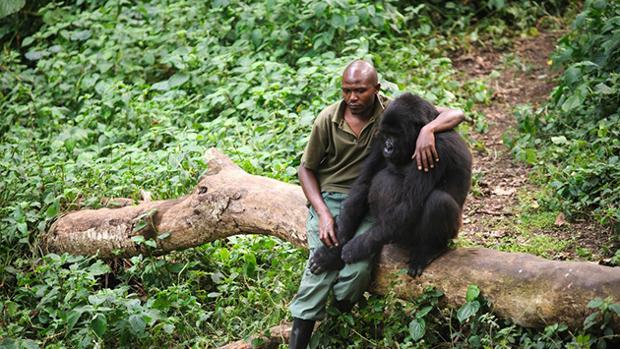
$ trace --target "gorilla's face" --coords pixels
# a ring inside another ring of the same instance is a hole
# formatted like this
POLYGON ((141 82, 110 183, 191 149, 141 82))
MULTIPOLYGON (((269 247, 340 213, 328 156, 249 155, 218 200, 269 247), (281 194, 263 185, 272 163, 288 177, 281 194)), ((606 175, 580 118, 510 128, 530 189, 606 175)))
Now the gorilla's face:
POLYGON ((379 135, 382 147, 382 153, 385 159, 396 165, 403 165, 411 163, 418 135, 422 127, 432 120, 438 113, 432 105, 419 97, 409 94, 405 94, 400 97, 391 103, 385 111, 379 129, 379 135))
POLYGON ((397 124, 387 123, 383 123, 380 130, 380 135, 382 143, 382 150, 384 158, 397 165, 406 164, 410 162, 415 148, 415 143, 421 126, 413 125, 405 125, 409 122, 402 122, 405 120, 398 120, 397 124))

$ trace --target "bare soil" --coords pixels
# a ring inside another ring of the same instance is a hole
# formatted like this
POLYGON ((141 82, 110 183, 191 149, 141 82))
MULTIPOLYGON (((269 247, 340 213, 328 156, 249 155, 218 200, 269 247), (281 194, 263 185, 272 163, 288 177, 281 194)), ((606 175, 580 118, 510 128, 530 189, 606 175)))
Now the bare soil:
POLYGON ((461 81, 485 78, 494 92, 490 105, 479 105, 476 109, 486 115, 489 126, 487 133, 473 135, 474 139, 485 144, 478 150, 473 150, 474 160, 474 174, 478 173, 478 193, 469 197, 466 205, 461 236, 477 245, 496 247, 504 241, 512 241, 516 244, 526 244, 528 239, 538 236, 552 237, 561 242, 570 241, 568 247, 553 252, 545 257, 560 259, 592 260, 602 262, 610 255, 609 247, 613 246, 613 233, 611 228, 603 227, 590 219, 574 222, 567 222, 563 215, 558 212, 554 223, 528 227, 520 219, 523 212, 536 212, 538 205, 534 198, 540 189, 529 180, 530 167, 514 159, 509 150, 503 143, 502 136, 506 131, 515 133, 516 123, 513 111, 518 104, 529 104, 536 108, 546 101, 554 86, 554 80, 560 72, 550 70, 549 58, 562 32, 545 32, 534 38, 517 39, 510 51, 496 50, 492 48, 480 49, 468 54, 456 54, 452 58, 455 69, 460 72, 461 81), (494 70, 500 73, 499 77, 491 79, 490 75, 494 70), (524 237, 524 229, 529 232, 524 237))

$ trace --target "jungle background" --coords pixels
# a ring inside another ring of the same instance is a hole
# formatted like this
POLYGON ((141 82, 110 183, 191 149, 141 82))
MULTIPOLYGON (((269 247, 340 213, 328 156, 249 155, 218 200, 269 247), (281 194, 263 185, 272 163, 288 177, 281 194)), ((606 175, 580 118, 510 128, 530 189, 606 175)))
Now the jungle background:
MULTIPOLYGON (((473 186, 456 246, 483 246, 505 251, 526 252, 555 260, 586 260, 613 266, 620 265, 620 4, 615 1, 403 1, 291 0, 241 1, 234 0, 192 1, 86 0, 46 1, 4 0, 0 1, 0 323, 0 348, 182 347, 213 348, 266 331, 291 318, 286 309, 297 288, 307 252, 273 237, 239 236, 159 257, 141 256, 104 261, 97 258, 44 253, 38 237, 65 211, 116 205, 114 198, 167 199, 188 194, 206 168, 202 155, 210 147, 218 147, 247 172, 297 184, 296 168, 316 114, 339 98, 340 71, 355 58, 372 59, 380 73, 384 93, 393 97, 405 91, 419 94, 436 104, 465 110, 468 120, 457 129, 468 141, 475 157, 473 186)), ((610 348, 619 342, 609 325, 612 313, 620 315, 618 300, 594 299, 588 305, 592 313, 577 332, 557 323, 538 330, 523 328, 493 315, 491 306, 473 284, 462 307, 451 309, 440 306, 441 291, 431 289, 414 302, 368 294, 351 315, 332 310, 315 335, 312 346, 324 348, 565 348, 610 348)), ((156 242, 137 238, 135 243, 148 245, 156 242)))

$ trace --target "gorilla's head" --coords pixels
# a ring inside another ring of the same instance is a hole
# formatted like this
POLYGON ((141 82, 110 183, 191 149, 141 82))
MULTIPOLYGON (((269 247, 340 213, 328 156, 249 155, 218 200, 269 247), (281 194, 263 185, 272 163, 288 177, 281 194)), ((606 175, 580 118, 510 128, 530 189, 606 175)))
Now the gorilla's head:
POLYGON ((383 156, 389 161, 397 165, 406 164, 411 161, 411 157, 415 149, 416 141, 421 128, 435 118, 438 113, 432 105, 418 96, 409 93, 405 93, 394 100, 384 112, 379 131, 379 136, 383 146, 383 156))

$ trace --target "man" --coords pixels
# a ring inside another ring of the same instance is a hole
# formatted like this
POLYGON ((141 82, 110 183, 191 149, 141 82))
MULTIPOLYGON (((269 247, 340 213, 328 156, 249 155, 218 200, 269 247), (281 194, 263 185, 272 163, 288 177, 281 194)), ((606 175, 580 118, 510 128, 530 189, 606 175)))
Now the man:
MULTIPOLYGON (((391 100, 379 94, 380 86, 375 68, 367 61, 357 60, 348 65, 343 72, 342 83, 343 100, 324 109, 315 120, 310 138, 304 152, 298 174, 304 194, 311 205, 306 227, 311 257, 314 250, 322 245, 329 247, 337 246, 335 223, 341 205, 360 170, 372 139, 378 128, 380 117, 391 100)), ((328 293, 333 290, 335 299, 334 306, 344 312, 349 311, 367 288, 371 274, 371 259, 345 265, 341 270, 327 271, 315 276, 306 265, 298 293, 290 306, 294 320, 288 348, 305 349, 310 339, 315 321, 324 318, 328 293)), ((434 167, 434 162, 439 161, 434 142, 434 133, 452 129, 462 121, 464 116, 461 111, 438 107, 440 114, 420 131, 413 157, 417 162, 418 169, 426 171, 434 167)), ((372 224, 372 217, 366 217, 355 234, 363 234, 372 224)))

